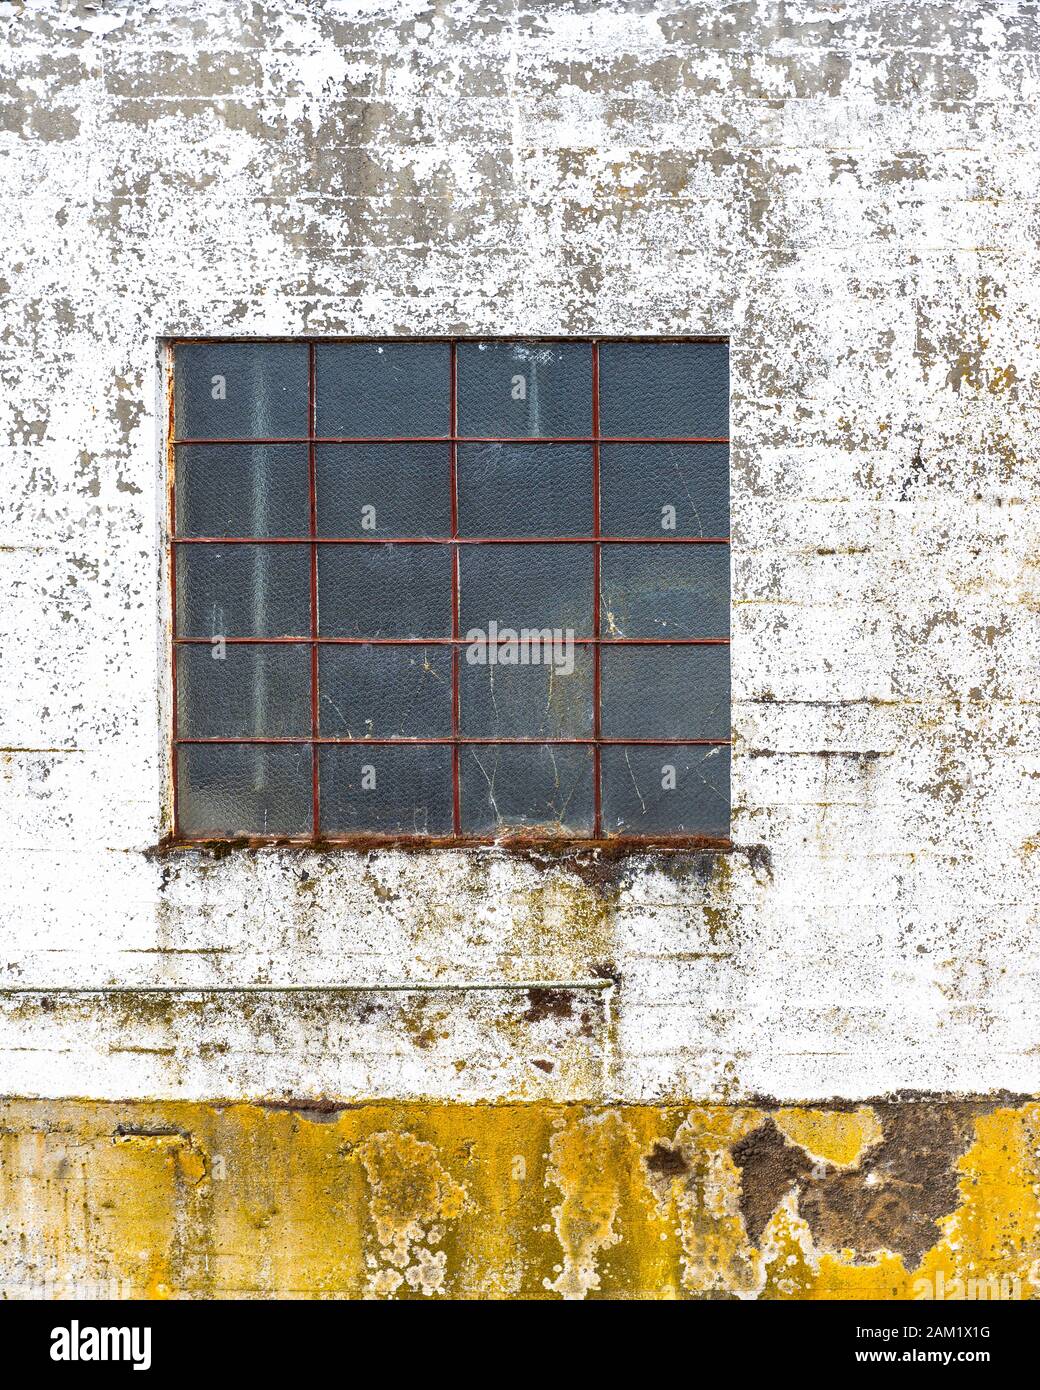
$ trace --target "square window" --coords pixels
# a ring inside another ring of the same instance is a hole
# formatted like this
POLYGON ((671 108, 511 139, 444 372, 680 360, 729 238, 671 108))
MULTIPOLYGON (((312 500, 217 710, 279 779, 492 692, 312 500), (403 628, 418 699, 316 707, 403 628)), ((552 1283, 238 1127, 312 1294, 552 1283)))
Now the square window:
POLYGON ((724 438, 728 433, 729 364, 727 346, 720 343, 642 342, 604 343, 600 350, 600 417, 603 436, 656 439, 724 438))
POLYGON ((498 744, 466 747, 460 751, 461 814, 463 831, 477 835, 498 836, 525 830, 533 831, 540 837, 557 838, 575 835, 588 836, 594 827, 594 759, 590 748, 571 745, 532 745, 498 744))
POLYGON ((316 445, 316 505, 318 534, 323 537, 347 537, 370 540, 451 536, 451 462, 449 445, 424 443, 316 445))
POLYGON ((603 631, 607 637, 675 639, 692 638, 724 638, 728 636, 730 560, 728 547, 723 545, 603 545, 601 552, 601 607, 603 631))
POLYGON ((453 823, 451 749, 441 745, 396 745, 381 744, 370 746, 323 746, 320 750, 320 822, 323 833, 330 836, 349 836, 366 833, 418 837, 451 836, 453 823))
POLYGON ((620 645, 604 647, 601 660, 601 692, 602 734, 612 738, 689 738, 729 740, 730 733, 729 691, 730 687, 730 654, 728 645, 663 645, 620 645))
POLYGON ((185 839, 353 840, 364 836, 443 840, 666 838, 689 843, 728 839, 730 745, 728 348, 722 342, 439 340, 186 342, 173 347, 173 534, 174 832, 185 839))
MULTIPOLYGON (((569 646, 564 642, 552 644, 546 652, 539 646, 538 661, 525 664, 499 662, 498 657, 511 655, 505 643, 490 647, 485 643, 474 643, 463 648, 460 659, 460 731, 467 736, 483 737, 564 738, 590 738, 594 731, 594 654, 589 646, 569 646)), ((530 657, 533 644, 529 644, 526 653, 530 657)))
POLYGON ((460 343, 457 352, 458 417, 461 435, 492 438, 584 438, 592 433, 592 348, 588 343, 488 342, 460 343))
POLYGON ((315 429, 319 438, 412 438, 447 435, 450 417, 450 346, 442 342, 355 342, 317 345, 315 349, 315 429))
POLYGON ((306 444, 277 445, 236 443, 217 445, 183 445, 177 450, 177 534, 188 537, 307 537, 309 529, 308 453, 306 444))
POLYGON ((606 746, 602 753, 602 810, 606 834, 622 836, 683 836, 727 839, 729 834, 730 804, 729 780, 730 764, 728 747, 681 746, 673 745, 645 746, 606 746))
POLYGON ((308 635, 310 628, 310 547, 296 544, 181 544, 176 547, 177 637, 273 638, 308 635))
POLYGON ((727 444, 606 444, 601 449, 601 527, 604 535, 663 539, 688 538, 726 538, 729 534, 729 465, 727 444))
POLYGON ((498 631, 527 629, 541 631, 545 628, 586 638, 591 632, 593 613, 593 546, 534 544, 524 545, 491 544, 460 547, 459 607, 461 632, 465 635, 474 629, 488 633, 494 623, 498 631))
POLYGON ((183 737, 261 739, 309 737, 311 733, 311 679, 309 650, 304 644, 229 643, 228 642, 180 644, 177 649, 178 735, 183 737))
POLYGON ((529 537, 590 536, 593 529, 592 447, 587 445, 510 444, 461 444, 458 449, 457 472, 459 535, 465 537, 529 537))
POLYGON ((179 829, 186 836, 201 839, 247 836, 261 838, 298 838, 312 835, 312 775, 310 749, 304 744, 231 743, 186 743, 178 749, 177 774, 179 829))
POLYGON ((397 645, 322 645, 319 652, 319 727, 322 738, 449 738, 452 732, 452 655, 449 647, 417 644, 397 645))
POLYGON ((306 437, 308 430, 308 395, 309 351, 305 343, 197 343, 178 345, 175 360, 175 429, 177 439, 239 440, 306 437))
POLYGON ((410 639, 451 636, 452 622, 452 558, 448 547, 417 545, 348 545, 322 544, 318 548, 317 627, 321 637, 388 638, 410 639))

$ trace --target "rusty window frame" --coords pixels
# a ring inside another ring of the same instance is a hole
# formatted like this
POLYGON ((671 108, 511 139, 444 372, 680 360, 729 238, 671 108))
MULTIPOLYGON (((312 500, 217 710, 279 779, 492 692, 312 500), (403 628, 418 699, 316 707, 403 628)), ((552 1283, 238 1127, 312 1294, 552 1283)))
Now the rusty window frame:
POLYGON ((605 444, 730 445, 731 436, 605 436, 600 433, 599 348, 607 343, 731 343, 727 337, 708 335, 367 335, 177 336, 166 339, 166 393, 167 539, 165 554, 169 588, 170 715, 168 772, 173 845, 197 845, 463 848, 491 845, 556 849, 732 848, 730 839, 681 833, 606 835, 603 828, 601 750, 605 747, 732 747, 733 738, 611 738, 601 734, 601 652, 605 646, 731 646, 731 637, 604 637, 600 627, 602 545, 706 545, 730 547, 731 537, 603 536, 600 523, 600 450, 605 444), (576 646, 590 646, 593 653, 593 733, 588 738, 474 737, 460 734, 460 651, 468 642, 459 630, 459 549, 460 545, 591 544, 593 633, 573 639, 576 646), (310 634, 305 637, 227 637, 226 643, 240 645, 309 645, 311 734, 305 737, 191 737, 178 735, 177 650, 181 645, 211 645, 212 638, 177 636, 176 555, 179 546, 208 544, 310 544, 310 634), (459 537, 457 455, 460 443, 533 443, 546 444, 588 444, 592 455, 592 534, 587 537, 459 537), (451 537, 445 538, 326 537, 317 535, 316 445, 438 443, 450 446, 451 537), (319 545, 388 545, 440 545, 452 548, 452 637, 434 638, 320 637, 317 631, 317 557, 319 545), (592 355, 592 430, 589 436, 470 436, 457 433, 457 348, 461 343, 588 344, 592 355), (315 358, 318 345, 343 343, 384 344, 447 343, 450 350, 450 419, 448 436, 318 436, 315 427, 315 358), (270 438, 180 438, 176 435, 174 404, 177 348, 183 344, 262 344, 291 343, 308 347, 308 435, 270 438), (307 444, 308 457, 309 534, 297 537, 184 537, 176 532, 176 450, 189 445, 307 444), (320 646, 450 646, 452 651, 452 735, 439 737, 326 737, 319 734, 318 654, 320 646), (190 744, 310 745, 311 753, 311 834, 303 836, 191 835, 181 832, 179 821, 178 748, 190 744), (593 755, 593 833, 553 837, 525 827, 502 835, 469 835, 461 830, 459 750, 467 745, 589 746, 593 755), (341 836, 320 833, 320 747, 366 745, 452 746, 453 833, 449 835, 361 832, 341 836))

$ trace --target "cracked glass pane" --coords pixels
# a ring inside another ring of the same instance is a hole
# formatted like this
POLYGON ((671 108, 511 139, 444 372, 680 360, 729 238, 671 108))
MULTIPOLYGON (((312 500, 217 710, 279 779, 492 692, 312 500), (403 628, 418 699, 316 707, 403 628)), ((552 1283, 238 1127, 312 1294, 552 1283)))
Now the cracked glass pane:
POLYGON ((601 724, 604 737, 627 738, 730 738, 730 650, 728 646, 606 646, 601 655, 601 724))
POLYGON ((588 437, 592 427, 592 355, 589 343, 462 342, 456 348, 459 434, 482 437, 588 437))
POLYGON ((585 545, 525 544, 521 545, 460 546, 460 629, 465 638, 473 629, 488 634, 492 621, 500 628, 552 628, 578 636, 590 636, 592 621, 592 548, 585 545))
POLYGON ((451 537, 450 450, 446 444, 402 444, 318 445, 315 450, 317 524, 320 536, 369 538, 424 537, 451 537))
POLYGON ((306 636, 310 631, 310 551, 308 545, 284 544, 193 544, 176 546, 177 636, 273 637, 306 636))
POLYGON ((727 345, 721 343, 617 342, 600 345, 600 407, 601 435, 643 438, 681 437, 724 437, 728 435, 729 366, 727 345))
POLYGON ((442 836, 452 833, 453 807, 451 747, 445 746, 397 745, 345 746, 320 749, 320 829, 323 834, 335 836, 365 833, 442 836))
POLYGON ((312 833, 312 782, 310 745, 191 744, 179 746, 177 765, 179 829, 183 834, 199 838, 214 836, 303 836, 312 833))
POLYGON ((307 644, 239 644, 221 643, 181 646, 177 650, 177 732, 180 737, 278 738, 309 737, 311 730, 310 654, 307 644))
POLYGON ((176 452, 176 505, 178 534, 183 536, 284 537, 306 537, 309 532, 308 452, 305 444, 273 445, 232 444, 179 446, 176 452))
POLYGON ((589 834, 593 826, 593 755, 589 746, 486 745, 461 747, 459 755, 462 826, 464 832, 489 836, 519 828, 533 829, 547 835, 589 834))
POLYGON ((446 646, 345 646, 322 646, 319 650, 319 725, 322 738, 443 737, 452 734, 452 693, 451 650, 446 646))
POLYGON ((316 432, 319 437, 352 438, 447 436, 450 420, 450 347, 446 342, 365 342, 318 344, 315 349, 316 432))
POLYGON ((218 439, 245 439, 306 437, 308 433, 309 348, 304 343, 184 343, 175 348, 175 430, 177 438, 218 439))
POLYGON ((635 445, 604 445, 601 450, 601 530, 603 535, 650 537, 725 537, 729 535, 729 476, 728 445, 639 444, 635 445))
POLYGON ((459 535, 466 536, 589 536, 592 532, 592 451, 589 445, 477 444, 459 446, 457 463, 459 535))
POLYGON ((687 834, 726 840, 729 835, 730 799, 730 749, 726 746, 605 746, 601 752, 603 825, 606 835, 687 834))
POLYGON ((449 637, 452 631, 452 556, 449 547, 433 545, 322 545, 318 547, 318 618, 320 635, 330 637, 449 637))
POLYGON ((601 554, 601 632, 604 637, 726 637, 729 631, 730 551, 728 545, 604 545, 601 554))
POLYGON ((591 649, 551 641, 528 643, 524 653, 507 645, 491 648, 480 642, 460 650, 460 701, 461 733, 474 737, 590 737, 593 732, 593 661, 591 649), (522 655, 539 657, 535 664, 502 664, 497 657, 522 655))

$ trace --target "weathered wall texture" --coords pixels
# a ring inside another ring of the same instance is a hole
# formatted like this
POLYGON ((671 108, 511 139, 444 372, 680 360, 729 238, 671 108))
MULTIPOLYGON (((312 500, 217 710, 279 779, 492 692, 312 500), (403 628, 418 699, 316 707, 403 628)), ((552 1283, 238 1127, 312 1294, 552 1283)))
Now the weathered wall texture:
MULTIPOLYGON (((0 271, 0 986, 0 1035, 0 1086, 23 1098, 540 1102, 525 1124, 550 1126, 553 1103, 860 1100, 906 1089, 950 1095, 1040 1092, 1040 814, 1040 467, 1040 269, 1038 201, 1040 23, 1034 3, 566 3, 562 0, 134 0, 0 2, 0 147, 4 253, 0 271), (168 817, 161 349, 164 336, 319 333, 704 333, 732 335, 734 852, 546 861, 484 853, 187 852, 161 848, 168 817), (205 993, 206 989, 335 983, 359 987, 348 993, 205 993), (134 994, 138 985, 197 987, 196 995, 134 994)), ((103 1174, 152 1161, 183 1222, 217 1231, 226 1215, 198 1216, 190 1143, 94 1145, 103 1174)), ((45 1106, 13 1109, 17 1145, 61 1146, 63 1133, 112 1134, 111 1117, 45 1106)), ((359 1143, 348 1206, 380 1163, 379 1127, 346 1114, 326 1129, 297 1124, 301 1144, 359 1143)), ((682 1287, 681 1234, 631 1278, 682 1287)), ((761 1239, 827 1242, 827 1215, 801 1212, 761 1239)), ((742 1290, 765 1279, 751 1229, 733 1245, 742 1290)), ((467 1176, 448 1155, 439 1203, 452 1208, 467 1176)), ((735 1141, 753 1123, 740 1108, 705 1123, 735 1141)), ((75 1267, 93 1278, 106 1237, 94 1232, 75 1267)), ((380 1278, 354 1252, 332 1280, 380 1278)), ((258 1229, 272 1198, 259 1187, 242 1209, 258 1229)), ((200 1109, 182 1128, 232 1123, 200 1109)), ((812 1198, 776 1189, 784 1212, 812 1198)), ((289 1118, 262 1142, 289 1143, 289 1118)))
POLYGON ((1040 1290, 1040 1107, 985 1102, 882 1104, 827 1111, 794 1108, 385 1104, 288 1110, 173 1102, 134 1105, 36 1101, 0 1106, 0 1279, 7 1297, 217 1297, 682 1298, 1016 1300, 1035 1298, 1040 1290))

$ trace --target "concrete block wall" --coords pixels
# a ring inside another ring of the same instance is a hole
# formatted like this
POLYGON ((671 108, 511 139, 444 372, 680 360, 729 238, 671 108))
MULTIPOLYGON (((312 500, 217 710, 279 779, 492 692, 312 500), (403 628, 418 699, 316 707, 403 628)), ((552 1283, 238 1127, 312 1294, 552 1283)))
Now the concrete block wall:
POLYGON ((1031 3, 760 3, 246 0, 6 0, 0 7, 0 152, 5 250, 0 279, 0 1053, 6 1092, 22 1101, 631 1104, 851 1103, 909 1092, 943 1098, 1031 1096, 1038 1086, 1040 555, 1037 12, 1031 3), (521 856, 506 852, 195 852, 170 848, 163 341, 172 336, 323 334, 726 334, 732 341, 734 847, 731 853, 521 856))

